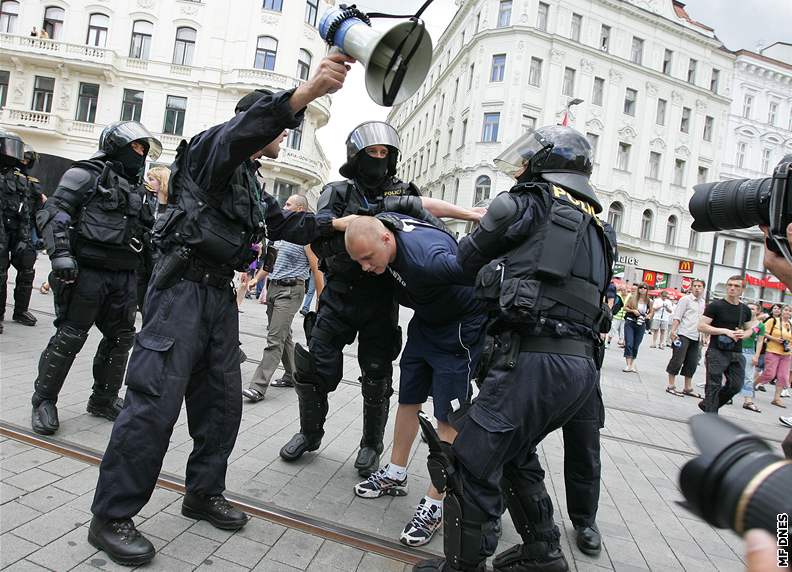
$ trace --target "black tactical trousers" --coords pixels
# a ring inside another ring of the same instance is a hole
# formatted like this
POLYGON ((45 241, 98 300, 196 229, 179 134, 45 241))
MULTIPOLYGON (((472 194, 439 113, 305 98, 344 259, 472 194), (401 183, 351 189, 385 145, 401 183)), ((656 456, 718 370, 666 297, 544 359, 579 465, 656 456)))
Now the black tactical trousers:
POLYGON ((143 326, 135 341, 126 381, 128 388, 123 409, 115 423, 101 466, 91 512, 103 519, 129 518, 137 514, 148 501, 154 489, 175 423, 186 399, 188 428, 195 445, 186 465, 186 492, 202 495, 215 495, 224 492, 228 458, 234 446, 241 419, 242 403, 238 340, 238 314, 232 286, 218 288, 182 279, 172 288, 160 290, 152 285, 146 298, 143 326))
POLYGON ((19 237, 18 229, 6 227, 4 237, 0 237, 0 320, 4 318, 7 293, 8 270, 12 265, 17 271, 14 292, 14 313, 20 313, 25 312, 29 309, 29 305, 35 273, 34 266, 37 254, 30 243, 23 252, 19 250, 19 237))
MULTIPOLYGON (((600 457, 600 430, 604 425, 604 409, 599 384, 596 391, 592 392, 577 412, 563 426, 564 466, 564 477, 566 493, 567 511, 571 521, 575 527, 587 527, 595 524, 600 492, 601 462, 600 457)), ((532 481, 538 483, 543 481, 545 475, 536 452, 529 461, 527 469, 532 481)))
POLYGON ((505 510, 503 488, 504 483, 527 497, 545 498, 539 504, 551 506, 542 510, 549 519, 548 530, 543 530, 538 539, 557 546, 559 533, 552 521, 552 504, 541 486, 537 487, 535 468, 532 464, 536 447, 547 434, 569 422, 596 390, 597 372, 593 360, 581 357, 554 354, 522 352, 518 354, 515 365, 508 368, 509 356, 496 354, 478 395, 461 424, 459 433, 453 445, 464 493, 464 505, 472 504, 469 514, 486 514, 489 525, 484 527, 480 555, 482 559, 494 553, 497 542, 495 522, 505 510))
POLYGON ((327 394, 336 389, 343 375, 343 349, 358 336, 358 359, 363 379, 364 407, 372 411, 364 411, 364 426, 363 445, 376 446, 382 438, 381 432, 387 418, 388 398, 392 392, 392 362, 401 350, 401 337, 398 325, 398 307, 391 290, 362 289, 329 281, 321 296, 318 315, 308 347, 316 370, 316 392, 311 393, 311 399, 323 401, 323 407, 313 407, 300 394, 301 433, 321 437, 322 431, 315 429, 324 423, 324 416, 320 415, 321 419, 313 419, 315 411, 327 411, 327 394))
POLYGON ((35 390, 36 398, 56 401, 65 379, 76 355, 82 347, 91 327, 95 324, 103 336, 96 353, 93 364, 94 386, 94 397, 106 403, 114 400, 122 383, 127 359, 135 329, 134 325, 136 302, 136 277, 134 271, 117 271, 96 269, 82 265, 75 283, 65 284, 51 274, 49 280, 53 292, 56 315, 54 322, 56 331, 41 356, 35 390))

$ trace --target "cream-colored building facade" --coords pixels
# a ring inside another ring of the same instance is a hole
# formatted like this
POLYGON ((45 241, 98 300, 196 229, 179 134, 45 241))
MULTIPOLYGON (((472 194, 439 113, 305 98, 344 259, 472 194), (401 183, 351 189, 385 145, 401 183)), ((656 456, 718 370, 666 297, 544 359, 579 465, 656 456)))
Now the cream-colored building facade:
MULTIPOLYGON (((236 0, 232 3, 209 0, 1 0, 0 13, 0 126, 16 132, 42 154, 74 160, 88 157, 95 151, 99 134, 106 125, 121 119, 137 119, 162 140, 164 151, 160 163, 170 163, 181 140, 232 117, 235 104, 246 93, 259 87, 275 91, 292 88, 308 77, 328 49, 316 30, 320 16, 335 0, 236 0), (37 33, 46 30, 46 37, 31 35, 35 26, 37 33)), ((278 159, 266 162, 261 171, 267 190, 281 199, 296 191, 314 200, 328 176, 329 165, 314 133, 330 120, 331 98, 326 96, 310 104, 301 128, 292 132, 278 159)))

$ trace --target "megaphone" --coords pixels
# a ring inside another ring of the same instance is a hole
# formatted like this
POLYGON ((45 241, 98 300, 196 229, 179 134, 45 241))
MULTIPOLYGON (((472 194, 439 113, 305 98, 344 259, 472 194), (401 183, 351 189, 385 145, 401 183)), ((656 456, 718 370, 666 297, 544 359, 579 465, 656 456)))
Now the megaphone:
POLYGON ((422 21, 416 18, 397 24, 385 32, 372 29, 368 17, 353 6, 348 8, 342 4, 340 8, 334 8, 327 11, 320 22, 319 32, 329 45, 334 46, 363 63, 366 69, 365 81, 368 94, 377 104, 388 107, 403 102, 416 92, 428 74, 432 58, 432 43, 422 21))

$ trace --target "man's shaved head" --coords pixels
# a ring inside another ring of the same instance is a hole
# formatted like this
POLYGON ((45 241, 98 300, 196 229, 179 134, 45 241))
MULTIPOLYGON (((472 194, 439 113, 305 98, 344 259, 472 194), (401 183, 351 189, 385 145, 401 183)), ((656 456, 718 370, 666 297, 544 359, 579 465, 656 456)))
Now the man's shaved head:
POLYGON ((373 217, 367 216, 361 216, 350 223, 345 234, 345 246, 351 258, 360 264, 364 271, 379 274, 383 273, 391 261, 395 258, 396 250, 396 241, 391 231, 387 229, 381 221, 373 217))

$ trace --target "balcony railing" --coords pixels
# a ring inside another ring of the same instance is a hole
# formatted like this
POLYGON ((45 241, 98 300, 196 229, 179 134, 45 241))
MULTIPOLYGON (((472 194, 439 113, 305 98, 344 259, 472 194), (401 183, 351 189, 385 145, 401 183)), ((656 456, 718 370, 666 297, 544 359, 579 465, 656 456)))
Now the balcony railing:
POLYGON ((56 130, 59 126, 59 118, 55 115, 51 113, 27 110, 16 109, 7 107, 0 110, 0 122, 9 125, 16 125, 24 127, 36 128, 48 130, 56 130))
POLYGON ((112 50, 93 46, 74 44, 48 39, 2 33, 0 37, 0 49, 7 50, 16 50, 23 51, 27 54, 38 54, 50 57, 58 56, 99 63, 112 63, 113 54, 112 50))

